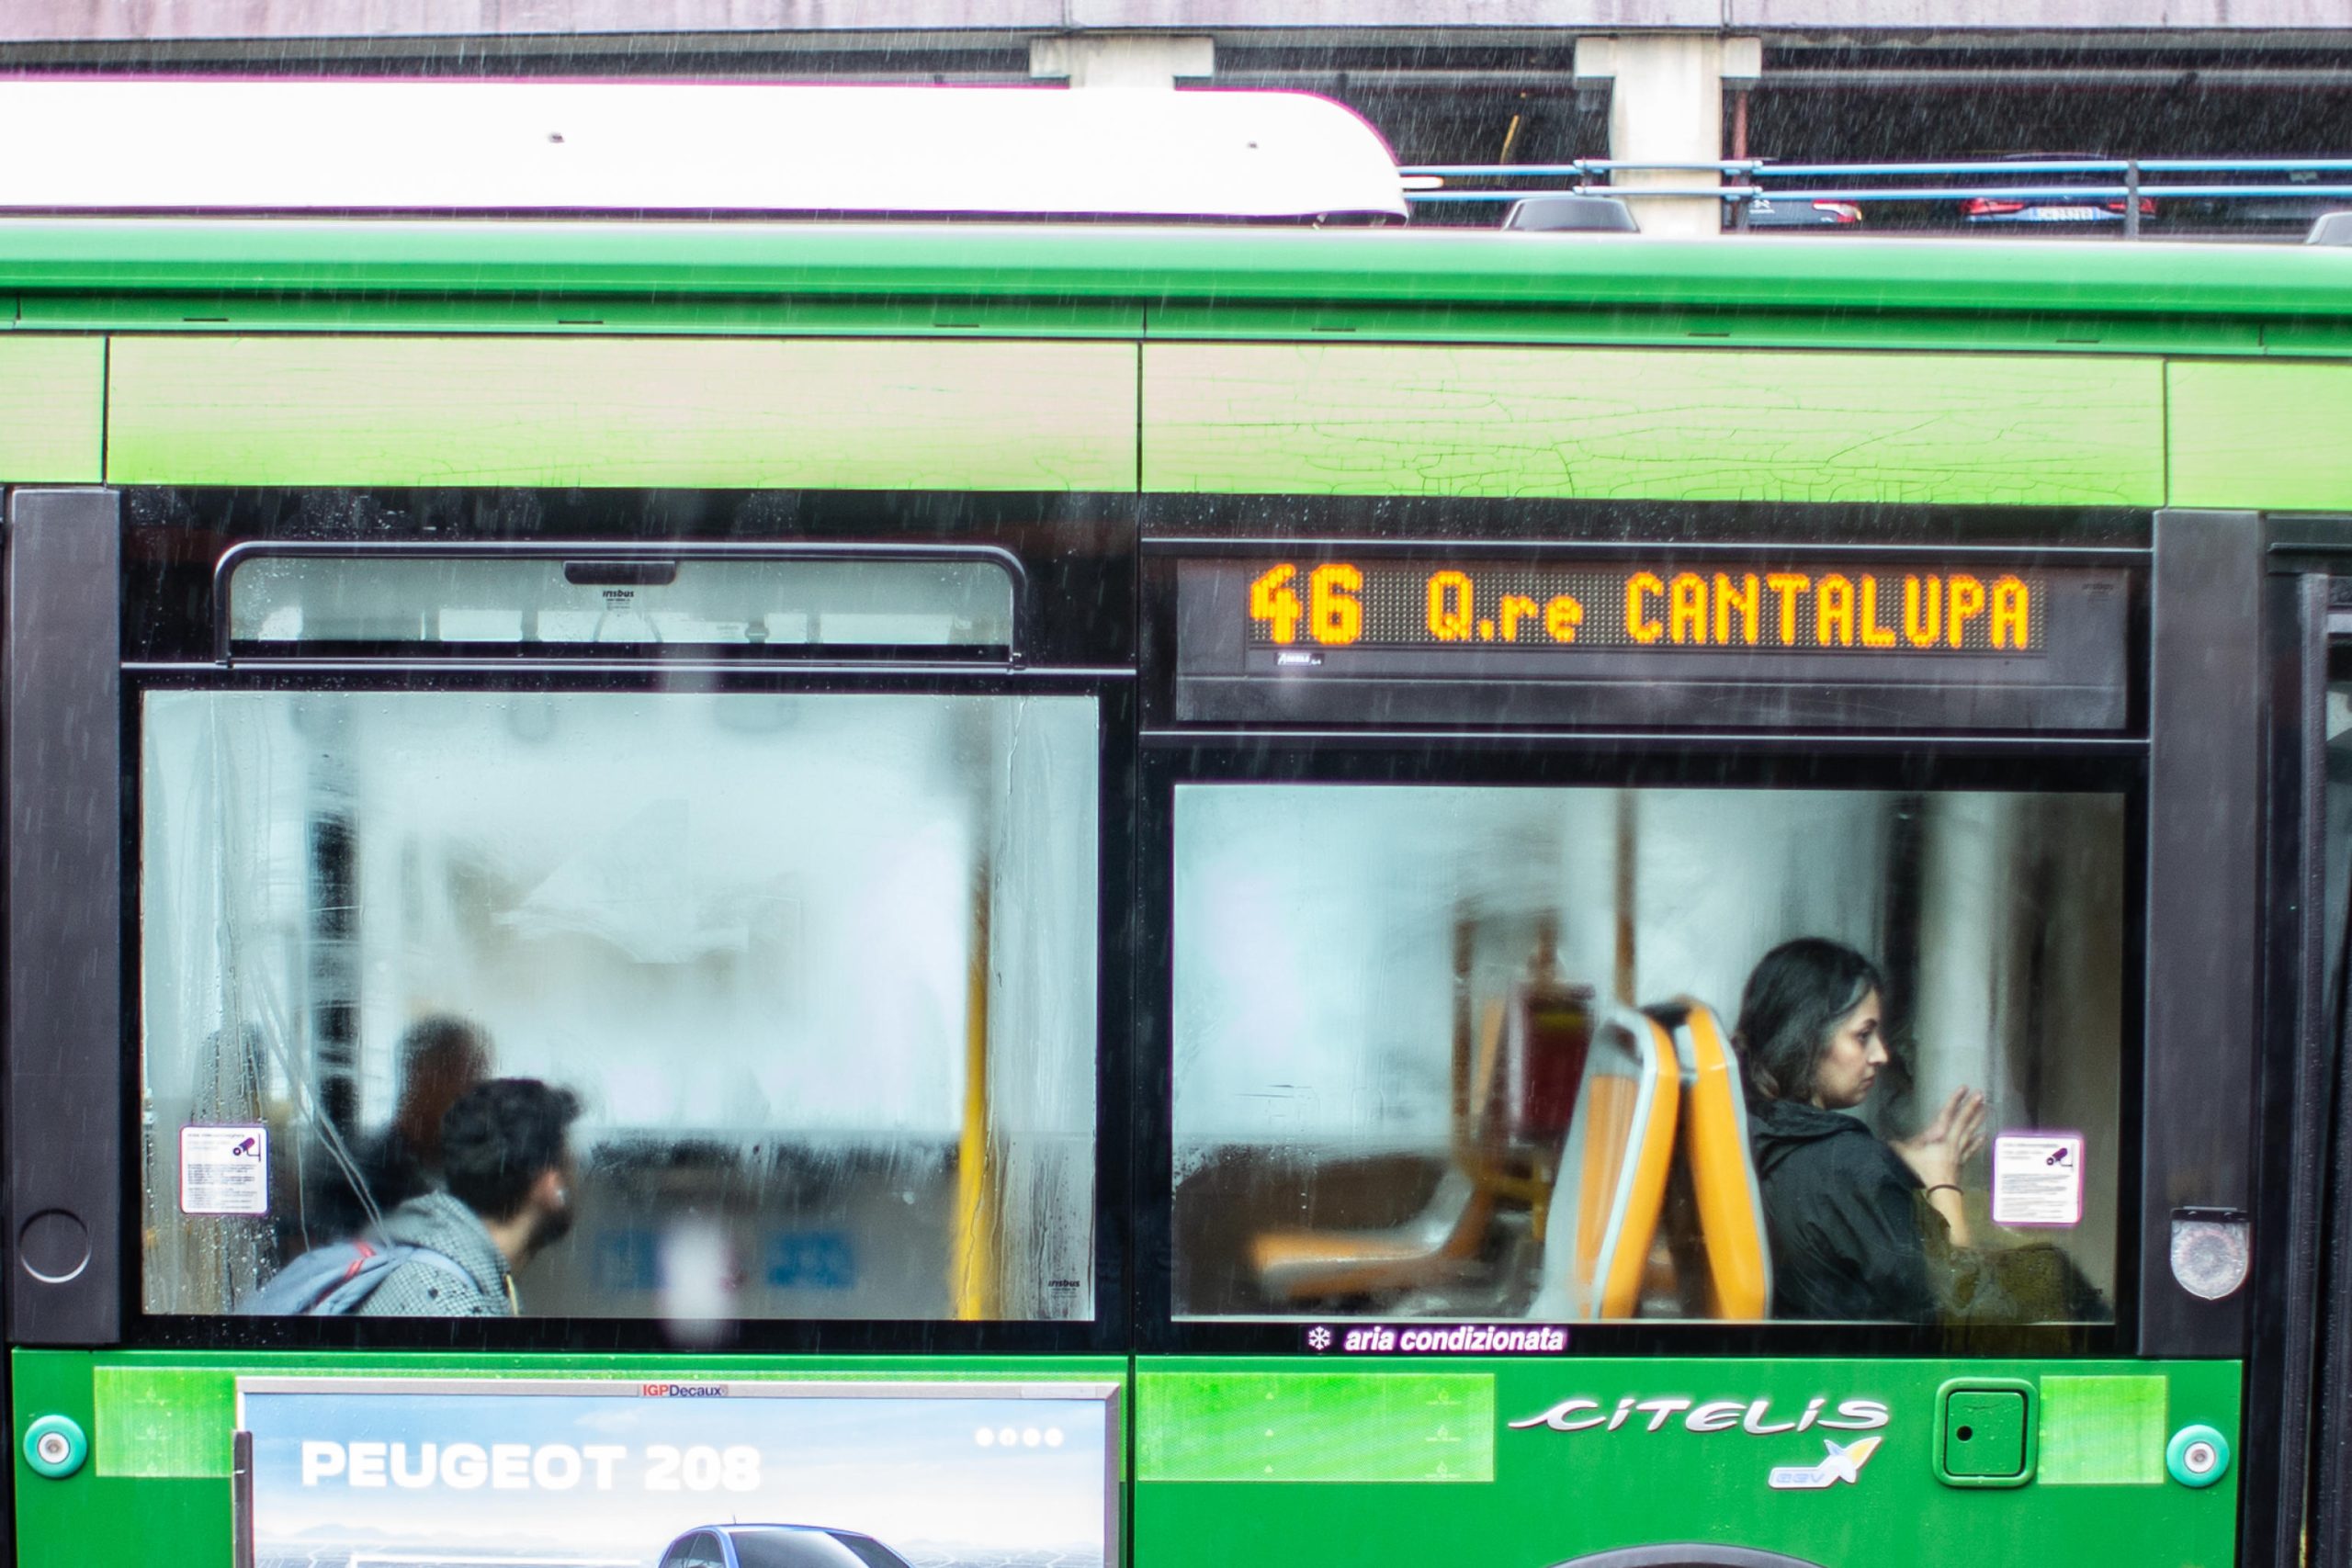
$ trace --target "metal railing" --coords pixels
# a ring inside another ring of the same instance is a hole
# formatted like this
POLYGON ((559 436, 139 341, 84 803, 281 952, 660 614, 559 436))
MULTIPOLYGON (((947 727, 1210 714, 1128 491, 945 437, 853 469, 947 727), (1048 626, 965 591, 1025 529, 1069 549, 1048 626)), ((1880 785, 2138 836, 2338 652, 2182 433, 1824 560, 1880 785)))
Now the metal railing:
POLYGON ((1404 166, 1408 200, 1426 205, 1508 203, 1527 196, 1558 194, 1711 198, 1725 203, 1737 228, 1755 200, 1802 202, 2059 201, 2090 204, 2120 203, 2123 234, 2135 239, 2142 231, 2143 205, 2162 198, 2187 200, 2292 199, 2352 204, 2352 158, 2219 159, 2129 158, 1829 164, 1779 163, 1767 159, 1725 160, 1715 163, 1655 163, 1585 158, 1561 164, 1509 165, 1446 164, 1404 166), (1713 174, 1724 184, 1618 186, 1617 171, 1652 174, 1713 174), (1455 190, 1447 183, 1458 179, 1551 182, 1539 185, 1498 184, 1455 190), (2114 175, 2112 183, 2037 183, 2037 177, 2114 175), (1983 175, 1984 184, 1918 185, 1919 178, 1965 180, 1983 175), (2223 182, 2167 179, 2199 175, 2253 176, 2223 182), (2281 181, 2275 175, 2308 175, 2304 181, 2281 181))

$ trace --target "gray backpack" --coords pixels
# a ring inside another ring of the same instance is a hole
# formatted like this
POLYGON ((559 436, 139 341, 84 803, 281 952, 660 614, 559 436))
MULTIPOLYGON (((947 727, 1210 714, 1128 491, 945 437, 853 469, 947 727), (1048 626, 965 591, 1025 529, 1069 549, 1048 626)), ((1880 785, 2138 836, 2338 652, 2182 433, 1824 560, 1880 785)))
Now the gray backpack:
POLYGON ((284 1268, 240 1309, 242 1314, 263 1316, 335 1316, 355 1314, 395 1269, 413 1260, 425 1263, 470 1284, 470 1278, 456 1260, 436 1250, 420 1246, 354 1238, 312 1249, 284 1268))

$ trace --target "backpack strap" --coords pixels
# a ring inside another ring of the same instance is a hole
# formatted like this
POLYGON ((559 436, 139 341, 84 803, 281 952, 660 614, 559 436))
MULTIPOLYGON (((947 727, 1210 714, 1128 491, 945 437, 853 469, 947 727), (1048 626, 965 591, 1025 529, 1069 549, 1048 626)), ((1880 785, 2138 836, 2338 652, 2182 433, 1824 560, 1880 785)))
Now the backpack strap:
POLYGON ((350 1243, 356 1254, 334 1285, 308 1308, 305 1315, 346 1315, 356 1313, 399 1269, 413 1261, 446 1273, 472 1290, 478 1290, 469 1272, 456 1259, 436 1249, 415 1244, 386 1243, 379 1246, 362 1240, 350 1243))

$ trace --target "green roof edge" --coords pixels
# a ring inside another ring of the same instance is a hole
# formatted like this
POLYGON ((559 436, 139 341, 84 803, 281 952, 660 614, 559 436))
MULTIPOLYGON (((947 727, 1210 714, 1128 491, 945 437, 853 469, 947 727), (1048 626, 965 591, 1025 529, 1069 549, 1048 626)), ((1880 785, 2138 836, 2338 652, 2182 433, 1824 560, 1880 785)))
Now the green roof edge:
POLYGON ((2320 319, 2352 316, 2352 251, 2299 246, 1854 238, 1687 242, 1424 231, 913 224, 541 220, 0 219, 0 290, 123 293, 171 291, 336 294, 896 297, 1160 300, 1737 308, 1870 311, 1954 310, 2320 319))

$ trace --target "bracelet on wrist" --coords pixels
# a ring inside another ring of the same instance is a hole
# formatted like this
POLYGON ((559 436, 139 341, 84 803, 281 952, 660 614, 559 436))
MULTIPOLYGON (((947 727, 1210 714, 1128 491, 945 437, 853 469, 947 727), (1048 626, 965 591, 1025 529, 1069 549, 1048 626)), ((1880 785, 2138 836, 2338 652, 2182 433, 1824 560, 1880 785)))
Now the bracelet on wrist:
POLYGON ((1925 1190, 1929 1194, 1941 1190, 1949 1190, 1964 1195, 1962 1188, 1955 1184, 1950 1183, 1940 1183, 1928 1185, 1925 1190))

